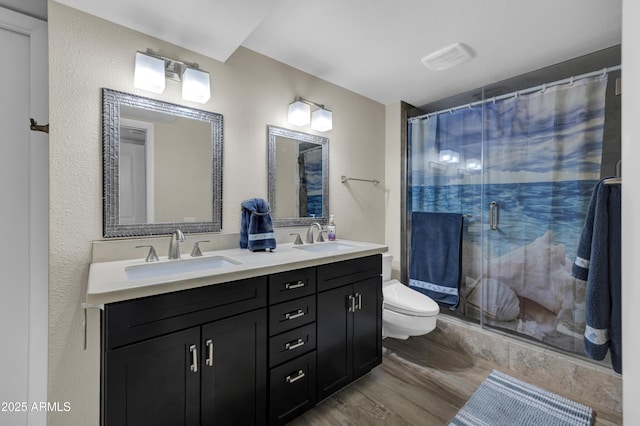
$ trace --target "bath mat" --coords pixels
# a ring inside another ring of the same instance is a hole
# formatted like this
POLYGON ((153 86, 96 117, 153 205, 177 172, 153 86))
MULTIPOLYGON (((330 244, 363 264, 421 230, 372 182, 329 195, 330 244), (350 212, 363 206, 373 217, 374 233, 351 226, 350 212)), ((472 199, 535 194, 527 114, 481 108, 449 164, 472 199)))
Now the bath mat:
POLYGON ((495 370, 488 376, 450 423, 449 426, 515 426, 534 425, 555 426, 578 425, 583 426, 592 424, 593 411, 590 407, 583 405, 541 388, 522 381, 495 370))

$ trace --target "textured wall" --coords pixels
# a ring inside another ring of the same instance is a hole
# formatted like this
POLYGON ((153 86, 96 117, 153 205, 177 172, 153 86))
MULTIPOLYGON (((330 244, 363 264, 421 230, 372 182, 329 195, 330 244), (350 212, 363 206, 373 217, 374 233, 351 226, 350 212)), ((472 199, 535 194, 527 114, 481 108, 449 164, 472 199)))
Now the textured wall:
MULTIPOLYGON (((83 317, 80 305, 84 297, 93 241, 102 239, 101 88, 105 87, 221 113, 224 117, 224 147, 223 228, 225 234, 239 232, 241 201, 254 196, 267 197, 266 164, 266 128, 268 124, 286 127, 287 105, 298 95, 326 105, 334 113, 334 130, 323 134, 330 139, 330 191, 331 213, 335 214, 339 237, 381 243, 385 241, 385 184, 375 186, 361 182, 340 183, 340 175, 384 181, 385 154, 384 141, 384 106, 245 49, 241 48, 224 64, 49 1, 50 143, 50 216, 49 367, 48 400, 71 403, 71 412, 51 413, 48 420, 51 425, 80 426, 97 425, 99 421, 99 317, 95 310, 89 314, 88 349, 83 351, 83 317), (169 80, 164 94, 159 96, 133 88, 134 53, 148 48, 180 60, 199 63, 202 69, 209 71, 212 79, 212 99, 205 105, 187 103, 180 99, 180 85, 169 80)), ((114 251, 129 251, 138 242, 124 239, 114 243, 122 249, 111 247, 114 251)), ((309 128, 297 128, 302 131, 311 132, 309 128)))

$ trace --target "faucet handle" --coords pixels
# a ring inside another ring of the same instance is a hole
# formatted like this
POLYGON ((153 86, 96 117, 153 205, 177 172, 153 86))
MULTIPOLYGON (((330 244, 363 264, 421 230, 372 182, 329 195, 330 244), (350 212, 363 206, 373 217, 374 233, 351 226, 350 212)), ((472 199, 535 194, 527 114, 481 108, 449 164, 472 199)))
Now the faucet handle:
POLYGON ((303 243, 303 242, 299 233, 291 233, 288 235, 292 236, 296 235, 296 238, 293 244, 296 245, 302 245, 303 243))
POLYGON ((320 230, 317 237, 316 242, 325 242, 325 241, 322 235, 323 233, 327 233, 329 231, 325 230, 320 230))
POLYGON ((136 248, 142 248, 149 247, 149 251, 145 260, 147 262, 155 262, 159 261, 159 259, 155 250, 153 246, 151 245, 139 245, 141 246, 136 246, 136 248))
POLYGON ((199 246, 199 243, 210 242, 210 240, 203 240, 195 242, 191 253, 191 257, 199 257, 203 255, 199 246))

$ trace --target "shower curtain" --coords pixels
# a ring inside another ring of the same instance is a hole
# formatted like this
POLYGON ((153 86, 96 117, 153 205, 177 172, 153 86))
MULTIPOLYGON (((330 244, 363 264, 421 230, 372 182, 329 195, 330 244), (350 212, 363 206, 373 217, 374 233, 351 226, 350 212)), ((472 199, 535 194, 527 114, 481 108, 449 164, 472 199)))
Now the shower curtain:
POLYGON ((484 324, 521 333, 567 350, 582 353, 582 333, 584 329, 584 286, 570 274, 592 189, 599 178, 603 138, 606 77, 597 76, 547 88, 527 95, 518 95, 502 100, 486 100, 482 103, 414 120, 409 123, 409 137, 408 210, 415 211, 458 212, 466 215, 463 250, 463 271, 461 315, 480 320, 484 324))

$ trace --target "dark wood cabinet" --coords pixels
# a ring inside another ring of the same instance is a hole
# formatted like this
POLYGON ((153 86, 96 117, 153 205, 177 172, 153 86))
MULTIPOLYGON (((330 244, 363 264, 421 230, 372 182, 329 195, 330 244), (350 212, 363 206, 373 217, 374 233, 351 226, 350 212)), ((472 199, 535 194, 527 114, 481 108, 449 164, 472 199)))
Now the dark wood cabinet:
POLYGON ((261 309, 202 326, 201 341, 202 354, 201 369, 201 425, 248 425, 265 423, 267 374, 266 363, 266 309, 261 309))
POLYGON ((269 392, 269 423, 273 425, 285 424, 314 406, 316 401, 316 268, 306 268, 269 276, 269 365, 270 369, 269 392))
POLYGON ((107 353, 105 368, 107 373, 105 379, 106 400, 104 418, 104 425, 200 425, 200 377, 191 371, 191 354, 190 347, 200 341, 200 330, 196 327, 121 348, 107 353))
POLYGON ((317 394, 318 400, 324 399, 369 371, 382 362, 382 293, 380 273, 381 269, 380 256, 373 256, 365 258, 342 262, 334 267, 318 267, 317 321, 317 394))
POLYGON ((102 424, 107 426, 184 425, 240 425, 285 424, 312 407, 318 402, 367 372, 381 362, 382 299, 380 255, 336 263, 110 304, 105 306, 102 317, 102 424))
POLYGON ((203 289, 189 290, 173 294, 151 297, 106 307, 103 320, 105 341, 109 336, 112 342, 126 342, 132 339, 161 335, 112 349, 106 348, 103 358, 103 425, 238 425, 266 424, 267 409, 267 307, 243 312, 259 305, 266 306, 266 278, 231 283, 236 289, 225 284, 216 289, 214 285, 205 292, 207 299, 193 296, 202 296, 203 289), (182 325, 201 324, 179 331, 182 325), (206 313, 212 304, 219 308, 206 313), (140 333, 139 327, 146 329, 148 333, 140 333))
POLYGON ((285 424, 311 408, 316 404, 316 352, 314 351, 272 369, 270 373, 270 424, 285 424))

